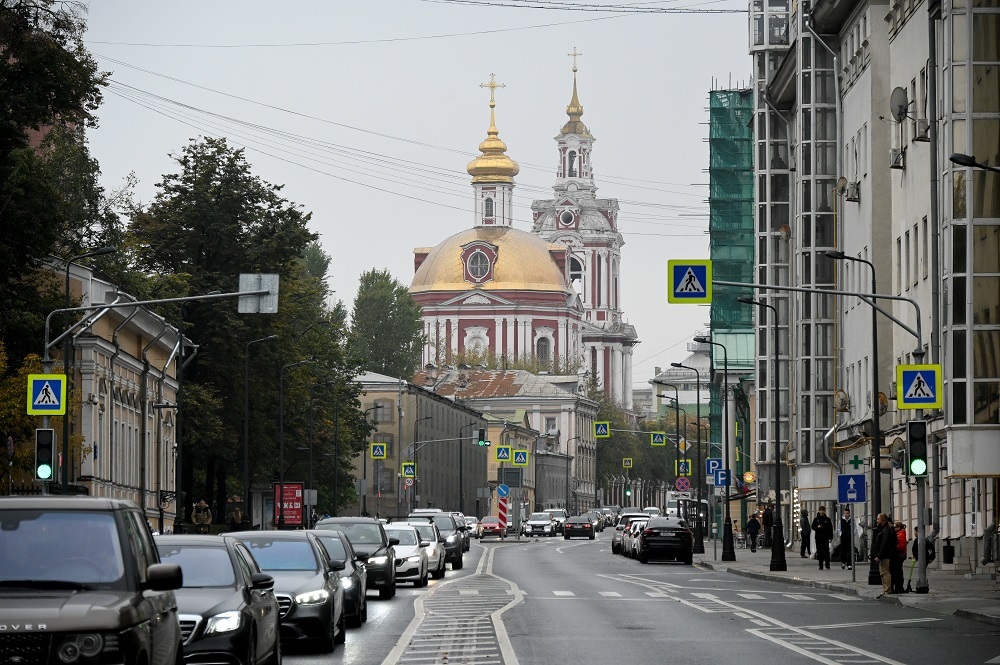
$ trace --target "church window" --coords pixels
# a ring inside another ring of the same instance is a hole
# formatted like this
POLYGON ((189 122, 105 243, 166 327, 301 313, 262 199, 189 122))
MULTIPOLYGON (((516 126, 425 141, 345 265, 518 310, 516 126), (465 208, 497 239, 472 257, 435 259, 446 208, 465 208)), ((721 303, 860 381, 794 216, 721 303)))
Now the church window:
POLYGON ((494 202, 492 198, 486 198, 484 205, 484 216, 488 218, 494 217, 494 202))
POLYGON ((583 279, 583 268, 581 262, 575 257, 570 257, 570 282, 574 289, 578 293, 582 293, 583 279))
POLYGON ((561 213, 560 218, 560 223, 565 226, 568 226, 572 224, 574 220, 574 216, 572 212, 568 210, 561 213))
POLYGON ((568 155, 568 177, 576 177, 577 175, 575 161, 576 163, 577 152, 571 151, 568 155))
POLYGON ((488 275, 490 268, 490 262, 487 256, 482 251, 474 251, 468 259, 468 272, 475 280, 480 280, 488 275))
POLYGON ((551 361, 551 341, 547 338, 543 337, 543 338, 538 339, 536 347, 536 358, 540 365, 548 365, 551 361))

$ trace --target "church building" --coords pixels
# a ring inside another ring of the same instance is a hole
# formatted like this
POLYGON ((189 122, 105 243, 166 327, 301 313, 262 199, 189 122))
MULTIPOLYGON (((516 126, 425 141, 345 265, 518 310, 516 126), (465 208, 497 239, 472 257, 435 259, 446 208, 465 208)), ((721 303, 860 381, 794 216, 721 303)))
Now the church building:
POLYGON ((456 355, 532 363, 551 373, 589 375, 606 394, 626 408, 631 408, 632 348, 638 341, 634 327, 624 322, 621 309, 619 271, 623 241, 617 227, 617 200, 597 199, 591 163, 593 137, 580 119, 583 111, 578 98, 574 64, 573 95, 567 110, 569 120, 556 138, 559 158, 553 200, 533 201, 533 231, 523 231, 513 227, 513 188, 520 167, 508 156, 495 122, 495 89, 503 86, 490 79, 490 126, 479 148, 481 154, 468 164, 467 171, 472 176, 474 225, 431 248, 415 248, 415 273, 409 291, 422 310, 426 341, 421 364, 440 367, 453 364, 456 355))

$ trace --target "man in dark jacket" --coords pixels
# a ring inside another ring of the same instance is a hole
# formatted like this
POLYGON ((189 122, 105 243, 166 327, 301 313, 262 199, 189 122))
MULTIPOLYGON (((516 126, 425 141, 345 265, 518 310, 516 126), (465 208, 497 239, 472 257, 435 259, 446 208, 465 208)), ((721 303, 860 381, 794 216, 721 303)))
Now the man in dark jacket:
POLYGON ((757 543, 757 539, 760 532, 760 523, 757 519, 756 513, 752 513, 749 518, 745 528, 746 536, 751 552, 756 552, 757 543))
POLYGON ((807 558, 807 555, 811 555, 811 528, 807 510, 802 508, 800 519, 800 533, 801 539, 800 554, 801 558, 807 558))
POLYGON ((770 547, 774 524, 773 507, 769 502, 764 511, 762 517, 762 523, 765 547, 770 547))
POLYGON ((876 523, 872 559, 878 563, 883 587, 883 595, 892 592, 892 582, 890 566, 896 550, 896 536, 888 517, 885 513, 881 513, 877 516, 876 523))
POLYGON ((816 541, 817 557, 820 569, 830 569, 830 542, 833 536, 833 524, 829 517, 826 515, 825 506, 820 506, 817 514, 812 523, 811 528, 814 533, 816 541))

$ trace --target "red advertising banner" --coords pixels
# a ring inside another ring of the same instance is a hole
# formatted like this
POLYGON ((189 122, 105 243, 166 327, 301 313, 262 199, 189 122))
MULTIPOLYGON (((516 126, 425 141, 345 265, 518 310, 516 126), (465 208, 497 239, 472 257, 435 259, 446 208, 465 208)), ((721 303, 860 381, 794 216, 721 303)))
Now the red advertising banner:
POLYGON ((303 499, 304 483, 298 482, 284 482, 283 487, 283 501, 279 501, 279 494, 283 485, 274 482, 273 489, 275 512, 273 520, 275 525, 281 525, 283 516, 284 527, 304 527, 304 503, 303 499))

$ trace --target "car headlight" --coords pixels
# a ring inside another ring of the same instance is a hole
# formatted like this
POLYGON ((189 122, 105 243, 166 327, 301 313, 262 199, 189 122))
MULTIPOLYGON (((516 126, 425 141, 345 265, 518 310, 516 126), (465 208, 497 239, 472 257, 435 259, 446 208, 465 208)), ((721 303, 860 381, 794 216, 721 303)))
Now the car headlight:
POLYGON ((417 563, 421 561, 421 557, 417 555, 413 556, 411 556, 406 559, 409 562, 413 563, 417 563))
POLYGON ((297 595, 295 598, 296 603, 307 605, 324 603, 329 599, 329 593, 325 589, 321 589, 297 595))
POLYGON ((551 530, 552 527, 550 525, 546 525, 544 528, 544 530, 548 531, 551 530))
POLYGON ((238 629, 241 622, 241 614, 237 611, 228 611, 209 618, 206 624, 205 633, 221 633, 230 632, 238 629))
MULTIPOLYGON (((98 633, 87 633, 70 636, 58 646, 57 653, 59 660, 65 663, 73 663, 82 658, 92 658, 101 653, 105 645, 105 639, 98 633)), ((108 644, 109 648, 117 650, 117 641, 108 644)))
POLYGON ((388 556, 378 556, 376 557, 370 557, 367 562, 368 564, 377 565, 382 565, 386 564, 388 560, 388 556))
POLYGON ((354 580, 350 577, 342 577, 340 581, 340 585, 346 590, 351 589, 354 585, 354 580))
POLYGON ((458 536, 456 535, 451 535, 446 538, 446 542, 450 543, 454 543, 458 541, 458 536))

